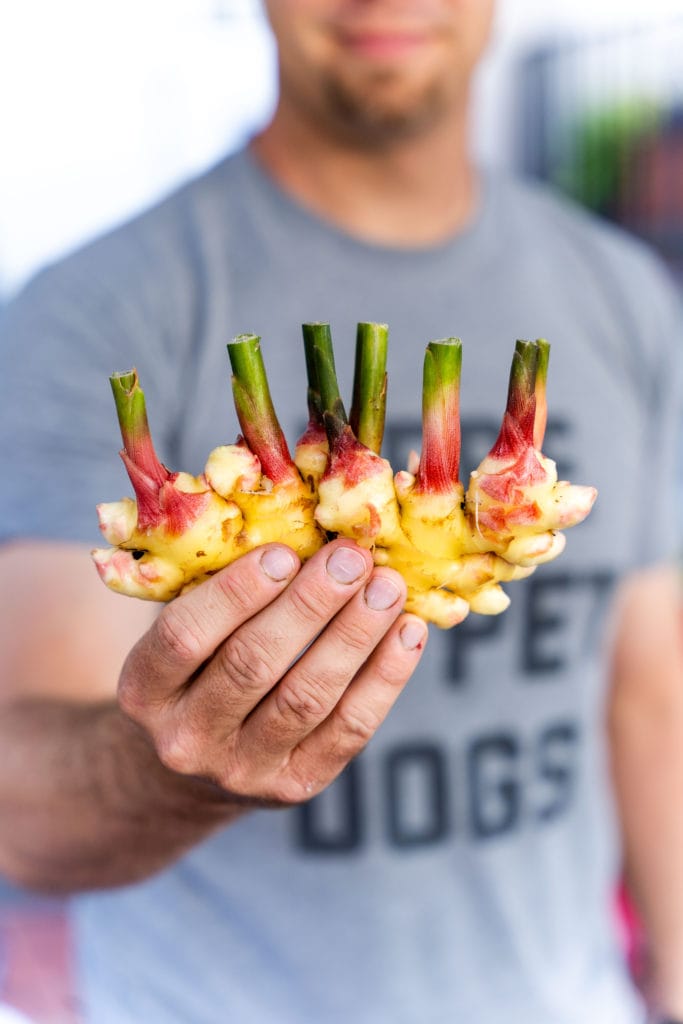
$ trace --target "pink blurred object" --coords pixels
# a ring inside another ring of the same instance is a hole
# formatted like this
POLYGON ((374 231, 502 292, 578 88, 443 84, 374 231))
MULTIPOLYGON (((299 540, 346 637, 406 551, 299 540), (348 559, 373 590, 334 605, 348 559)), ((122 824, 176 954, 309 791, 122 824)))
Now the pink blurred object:
POLYGON ((0 949, 2 953, 3 969, 0 981, 0 1001, 24 1013, 33 1024, 79 1024, 74 988, 69 929, 66 915, 60 907, 15 907, 11 905, 0 909, 0 949))
POLYGON ((626 888, 622 885, 618 890, 616 896, 616 907, 617 919, 621 934, 623 947, 631 975, 637 986, 642 990, 645 984, 646 964, 646 945, 645 936, 639 919, 626 888))

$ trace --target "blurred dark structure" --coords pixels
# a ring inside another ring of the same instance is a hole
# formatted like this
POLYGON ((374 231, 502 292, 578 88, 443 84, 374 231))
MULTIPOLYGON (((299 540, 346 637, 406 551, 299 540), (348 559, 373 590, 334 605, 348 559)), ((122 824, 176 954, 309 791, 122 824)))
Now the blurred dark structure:
POLYGON ((683 15, 636 30, 550 43, 529 54, 520 64, 518 83, 518 166, 526 173, 548 181, 600 215, 619 223, 657 248, 683 286, 683 59, 683 15))

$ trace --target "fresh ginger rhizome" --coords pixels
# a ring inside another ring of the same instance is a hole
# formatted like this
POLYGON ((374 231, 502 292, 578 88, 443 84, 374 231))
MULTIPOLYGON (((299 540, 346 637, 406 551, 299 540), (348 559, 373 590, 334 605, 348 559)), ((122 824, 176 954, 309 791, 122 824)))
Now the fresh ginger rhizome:
POLYGON ((517 341, 512 359, 506 408, 498 437, 487 456, 470 475, 467 491, 460 479, 460 428, 459 405, 462 347, 456 337, 429 342, 425 351, 422 402, 423 449, 408 469, 395 473, 381 454, 387 395, 386 361, 388 326, 369 322, 358 324, 352 403, 348 417, 339 392, 329 323, 303 324, 307 379, 308 424, 292 456, 273 407, 258 336, 241 334, 228 344, 234 401, 242 433, 235 443, 214 448, 200 476, 168 470, 157 457, 150 434, 144 396, 135 369, 110 377, 124 448, 120 451, 136 496, 97 506, 100 528, 111 547, 92 551, 93 558, 103 582, 117 592, 149 600, 168 601, 260 544, 276 541, 291 546, 304 561, 334 536, 344 536, 371 550, 376 565, 388 565, 402 573, 407 585, 406 609, 443 628, 458 624, 470 611, 497 615, 510 601, 500 584, 529 576, 538 565, 559 556, 565 545, 563 530, 584 520, 597 497, 595 488, 558 481, 555 463, 541 453, 547 415, 546 382, 550 346, 546 340, 517 341))

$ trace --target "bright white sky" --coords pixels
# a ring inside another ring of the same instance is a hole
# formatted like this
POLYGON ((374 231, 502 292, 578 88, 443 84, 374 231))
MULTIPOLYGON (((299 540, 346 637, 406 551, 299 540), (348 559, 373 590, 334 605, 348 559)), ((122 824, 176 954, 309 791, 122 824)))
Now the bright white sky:
MULTIPOLYGON (((266 118, 275 98, 273 49, 259 11, 258 0, 118 0, 114 6, 93 0, 16 0, 0 7, 0 294, 16 287, 35 267, 138 208, 240 142, 253 127, 266 118)), ((485 156, 505 160, 508 141, 501 125, 510 62, 522 47, 557 31, 574 33, 633 26, 683 12, 683 0, 564 0, 500 0, 496 39, 480 79, 477 144, 485 156)))

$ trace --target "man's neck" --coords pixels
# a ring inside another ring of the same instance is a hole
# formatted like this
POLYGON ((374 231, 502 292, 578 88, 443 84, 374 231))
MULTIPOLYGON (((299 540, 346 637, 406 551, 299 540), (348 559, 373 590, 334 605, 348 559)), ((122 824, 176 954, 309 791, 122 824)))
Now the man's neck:
POLYGON ((338 138, 318 131, 281 105, 267 128, 252 141, 252 149, 258 159, 284 190, 310 209, 357 238, 375 244, 403 247, 426 247, 446 240, 463 228, 473 216, 478 202, 477 176, 468 154, 465 117, 436 125, 420 136, 398 141, 381 149, 354 147, 338 138))

